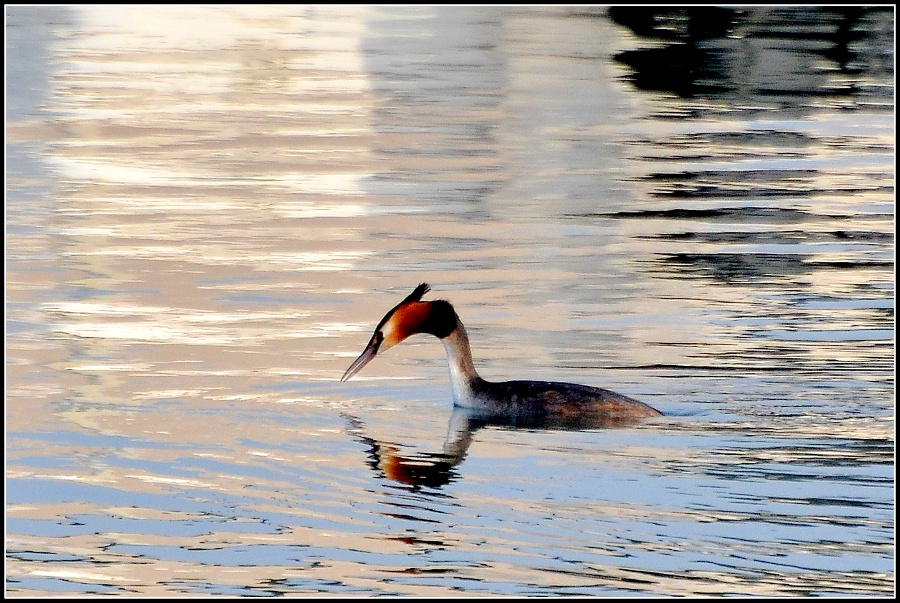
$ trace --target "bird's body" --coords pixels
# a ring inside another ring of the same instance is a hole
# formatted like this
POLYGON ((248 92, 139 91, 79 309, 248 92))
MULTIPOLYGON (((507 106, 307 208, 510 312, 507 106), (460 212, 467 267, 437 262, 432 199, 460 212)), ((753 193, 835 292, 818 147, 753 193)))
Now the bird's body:
POLYGON ((593 423, 622 424, 643 418, 663 415, 659 411, 641 402, 606 389, 570 383, 524 380, 490 382, 480 377, 475 369, 466 330, 452 306, 448 302, 441 300, 422 302, 421 297, 430 289, 424 282, 384 317, 377 327, 367 347, 342 377, 342 382, 361 370, 378 352, 389 348, 413 334, 426 332, 441 339, 447 353, 454 405, 472 410, 487 417, 503 417, 524 422, 549 420, 556 423, 577 425, 593 423))

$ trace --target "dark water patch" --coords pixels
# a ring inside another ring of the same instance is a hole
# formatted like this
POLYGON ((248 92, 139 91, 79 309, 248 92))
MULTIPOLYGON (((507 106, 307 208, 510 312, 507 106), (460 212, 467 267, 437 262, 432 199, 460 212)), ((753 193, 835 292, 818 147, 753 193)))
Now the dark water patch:
POLYGON ((784 278, 805 275, 822 270, 892 270, 894 265, 891 261, 868 260, 826 261, 813 259, 814 254, 734 253, 676 253, 672 254, 658 254, 658 263, 664 270, 665 276, 702 276, 730 284, 784 278))
POLYGON ((667 233, 638 237, 648 239, 678 241, 690 241, 702 243, 725 244, 752 244, 756 245, 824 243, 833 242, 888 243, 894 239, 893 233, 866 231, 851 232, 843 231, 821 232, 792 230, 790 231, 764 232, 695 232, 667 233))
POLYGON ((708 198, 738 199, 749 198, 777 199, 781 198, 790 199, 831 194, 847 195, 882 192, 887 194, 893 192, 893 187, 875 184, 855 185, 847 184, 836 188, 824 189, 815 181, 822 174, 816 170, 760 170, 732 171, 708 170, 702 171, 667 173, 654 173, 638 179, 652 184, 654 188, 648 193, 654 197, 703 199, 708 198))
MULTIPOLYGON (((892 509, 893 505, 889 503, 883 503, 876 501, 863 501, 855 499, 819 497, 810 497, 806 498, 793 498, 787 499, 775 498, 771 499, 772 502, 805 505, 816 507, 855 507, 888 510, 892 509)), ((791 480, 790 475, 783 478, 776 477, 766 474, 766 478, 777 479, 786 479, 791 480)), ((891 483, 885 480, 884 484, 891 483)))
POLYGON ((703 209, 681 208, 676 208, 664 210, 640 210, 597 213, 576 214, 567 216, 573 218, 591 218, 598 217, 616 219, 666 219, 696 221, 704 221, 735 223, 771 223, 778 224, 801 223, 838 219, 843 216, 825 215, 791 208, 747 207, 707 208, 703 209))
MULTIPOLYGON (((728 147, 775 147, 780 157, 784 155, 786 148, 811 148, 823 143, 821 136, 813 136, 803 132, 768 129, 715 132, 701 132, 675 135, 663 140, 653 141, 656 146, 681 148, 695 146, 701 146, 721 151, 728 147)), ((628 142, 639 147, 648 145, 648 140, 636 140, 628 142)))
POLYGON ((777 186, 756 186, 749 189, 740 184, 739 180, 735 178, 735 183, 730 186, 723 182, 715 183, 704 183, 699 181, 688 183, 669 182, 648 193, 654 197, 699 199, 708 198, 736 199, 781 198, 792 198, 808 197, 821 192, 810 189, 788 189, 777 186))
POLYGON ((631 68, 633 72, 627 79, 640 90, 673 92, 683 98, 720 95, 735 90, 734 86, 718 75, 723 67, 722 59, 712 52, 685 43, 674 43, 661 48, 648 48, 636 50, 623 51, 616 56, 617 61, 631 68))
MULTIPOLYGON (((843 98, 858 100, 872 97, 890 99, 891 93, 864 85, 866 79, 890 69, 891 58, 883 55, 883 43, 893 35, 893 15, 889 9, 858 7, 751 7, 738 9, 711 7, 613 7, 608 11, 612 20, 642 38, 656 42, 640 48, 622 51, 615 55, 615 60, 632 70, 625 78, 639 90, 672 93, 684 99, 708 98, 728 101, 729 110, 739 106, 744 113, 776 108, 814 110, 812 99, 843 98)), ((711 110, 695 107, 694 113, 711 110)))
MULTIPOLYGON (((810 134, 799 131, 757 130, 739 129, 734 131, 720 132, 702 132, 669 135, 663 138, 651 137, 630 139, 621 141, 635 151, 634 160, 659 164, 693 162, 727 162, 752 160, 810 162, 816 160, 815 154, 818 149, 838 149, 853 153, 853 162, 862 163, 868 154, 880 166, 884 164, 881 156, 893 153, 893 147, 876 137, 863 135, 858 136, 810 134)), ((892 173, 878 172, 879 178, 892 179, 892 173)), ((807 170, 813 175, 819 173, 814 170, 807 170)))
POLYGON ((717 179, 722 180, 732 179, 746 184, 755 182, 764 183, 775 181, 799 181, 804 178, 816 176, 819 171, 810 169, 768 169, 764 170, 716 170, 688 171, 676 173, 665 172, 651 173, 642 178, 642 180, 653 181, 693 181, 701 179, 713 180, 717 179))

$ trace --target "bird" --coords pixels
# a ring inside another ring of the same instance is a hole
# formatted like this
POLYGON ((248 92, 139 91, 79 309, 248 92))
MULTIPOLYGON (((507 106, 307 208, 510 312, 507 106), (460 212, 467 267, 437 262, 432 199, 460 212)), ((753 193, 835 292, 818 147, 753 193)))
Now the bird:
POLYGON ((466 330, 453 306, 446 300, 422 301, 423 296, 431 290, 427 283, 421 283, 403 300, 384 315, 364 350, 345 372, 340 381, 346 381, 358 373, 377 356, 415 334, 429 334, 438 338, 445 347, 449 367, 451 390, 454 406, 472 410, 485 418, 526 425, 547 421, 557 424, 614 426, 628 424, 641 419, 662 416, 662 412, 642 402, 607 389, 571 383, 529 380, 518 380, 495 382, 484 380, 476 371, 466 330))

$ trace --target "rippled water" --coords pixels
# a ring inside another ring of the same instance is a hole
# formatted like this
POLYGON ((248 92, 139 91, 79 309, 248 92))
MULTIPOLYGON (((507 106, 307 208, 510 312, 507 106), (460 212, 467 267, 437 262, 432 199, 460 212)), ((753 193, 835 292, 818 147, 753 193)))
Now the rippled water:
POLYGON ((7 7, 6 366, 6 591, 11 595, 139 594, 534 595, 874 595, 894 591, 894 15, 892 9, 783 9, 232 7, 7 7), (383 314, 423 280, 454 304, 468 328, 479 368, 486 378, 559 379, 607 387, 652 404, 667 415, 629 428, 569 430, 482 424, 451 407, 442 347, 431 338, 415 338, 380 357, 349 383, 338 381, 383 314))

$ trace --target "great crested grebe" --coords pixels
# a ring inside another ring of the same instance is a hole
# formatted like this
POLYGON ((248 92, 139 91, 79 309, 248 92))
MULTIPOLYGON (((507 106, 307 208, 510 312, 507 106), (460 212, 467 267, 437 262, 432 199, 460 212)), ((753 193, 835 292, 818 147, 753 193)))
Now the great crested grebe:
POLYGON ((440 339, 447 352, 454 405, 493 415, 539 419, 546 417, 581 419, 592 417, 601 420, 613 420, 624 422, 648 417, 661 416, 661 412, 641 402, 609 390, 577 384, 523 380, 492 382, 482 379, 475 370, 466 330, 450 303, 444 300, 421 301, 422 296, 430 290, 430 286, 423 282, 408 296, 385 315, 377 326, 366 348, 347 370, 340 381, 346 381, 357 373, 379 353, 392 347, 412 335, 422 333, 434 335, 440 339))

